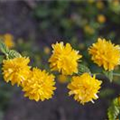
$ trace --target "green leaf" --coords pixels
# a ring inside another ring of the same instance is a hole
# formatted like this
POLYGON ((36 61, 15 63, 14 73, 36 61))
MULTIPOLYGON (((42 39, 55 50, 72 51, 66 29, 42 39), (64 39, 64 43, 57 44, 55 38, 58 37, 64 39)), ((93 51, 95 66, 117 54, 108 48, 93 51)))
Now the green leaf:
POLYGON ((81 74, 87 72, 87 73, 91 73, 90 69, 86 66, 82 64, 79 64, 78 70, 78 74, 81 74))
POLYGON ((2 55, 0 55, 0 65, 3 61, 4 59, 4 56, 2 55))
POLYGON ((0 51, 5 54, 8 54, 9 50, 8 48, 2 40, 0 40, 0 51))
POLYGON ((108 120, 116 120, 118 117, 120 113, 120 102, 119 104, 120 99, 119 96, 118 98, 115 98, 112 103, 108 109, 108 114, 107 112, 108 118, 108 120))
POLYGON ((10 50, 8 54, 8 58, 11 59, 15 58, 16 57, 21 57, 21 54, 18 52, 14 50, 10 50))
POLYGON ((113 71, 103 71, 104 75, 109 78, 110 82, 114 81, 113 80, 113 71))

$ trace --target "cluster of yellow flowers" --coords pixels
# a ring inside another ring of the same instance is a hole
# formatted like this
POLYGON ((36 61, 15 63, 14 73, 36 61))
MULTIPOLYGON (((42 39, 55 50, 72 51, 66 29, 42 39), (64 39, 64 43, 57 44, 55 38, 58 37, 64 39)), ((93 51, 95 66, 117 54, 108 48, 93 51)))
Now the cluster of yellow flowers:
MULTIPOLYGON (((86 71, 81 74, 78 73, 80 68, 78 69, 79 62, 82 57, 82 56, 79 52, 79 51, 73 49, 69 43, 65 44, 62 42, 58 43, 57 41, 57 43, 52 45, 53 50, 51 56, 48 61, 50 64, 51 71, 57 71, 61 73, 59 77, 60 80, 64 83, 67 78, 67 75, 71 76, 72 79, 69 82, 67 87, 70 91, 69 90, 69 95, 74 95, 74 99, 82 104, 86 104, 85 103, 90 101, 92 102, 98 98, 97 93, 98 93, 101 86, 102 81, 96 79, 96 76, 86 71)), ((22 91, 26 92, 25 93, 25 97, 29 97, 29 99, 37 101, 41 100, 42 102, 43 100, 52 98, 55 88, 56 90, 55 83, 55 76, 52 74, 47 73, 46 70, 41 70, 37 68, 32 68, 32 67, 28 65, 30 61, 29 57, 25 57, 19 56, 21 57, 17 57, 10 59, 3 60, 3 69, 2 67, 3 72, 3 76, 5 81, 8 82, 10 81, 12 85, 17 84, 17 85, 22 87, 22 91)), ((92 55, 92 60, 99 66, 103 66, 104 69, 109 71, 113 70, 116 66, 120 64, 120 47, 117 45, 112 44, 110 41, 106 41, 105 39, 98 38, 98 41, 91 46, 88 50, 89 54, 92 55)), ((47 52, 48 54, 48 49, 47 52)))
POLYGON ((4 79, 7 82, 11 81, 11 83, 12 85, 17 84, 17 85, 22 87, 22 89, 25 93, 25 97, 30 97, 28 98, 34 100, 39 101, 39 100, 43 101, 43 100, 51 98, 54 93, 53 91, 57 88, 54 87, 55 84, 54 77, 55 79, 54 75, 47 73, 44 69, 43 71, 37 68, 29 69, 32 67, 28 66, 28 64, 30 61, 30 59, 25 57, 16 57, 18 58, 4 60, 3 63, 3 69, 2 67, 4 79))
MULTIPOLYGON (((74 73, 78 73, 78 60, 83 57, 81 56, 83 55, 79 54, 79 51, 74 50, 68 42, 65 46, 63 43, 64 42, 60 42, 52 45, 53 49, 53 53, 49 60, 50 64, 50 66, 52 69, 53 70, 61 72, 64 75, 73 75, 74 73)), ((96 99, 98 98, 96 94, 97 94, 99 89, 102 82, 95 79, 95 75, 93 78, 89 73, 84 73, 81 75, 77 76, 73 76, 71 81, 68 85, 68 89, 70 89, 69 95, 75 94, 73 95, 75 95, 74 99, 83 104, 90 101, 94 101, 91 99, 96 99)))

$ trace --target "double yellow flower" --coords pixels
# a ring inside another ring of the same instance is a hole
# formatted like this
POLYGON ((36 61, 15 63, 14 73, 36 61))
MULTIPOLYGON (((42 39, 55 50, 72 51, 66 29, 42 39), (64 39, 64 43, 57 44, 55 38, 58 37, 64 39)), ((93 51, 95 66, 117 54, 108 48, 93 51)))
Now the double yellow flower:
MULTIPOLYGON (((79 63, 82 56, 79 52, 79 51, 73 49, 69 43, 65 44, 62 42, 58 43, 57 41, 57 43, 52 45, 53 50, 51 56, 48 61, 49 61, 50 65, 51 71, 57 71, 61 73, 61 75, 66 76, 65 78, 67 79, 67 75, 71 76, 71 81, 69 82, 67 87, 70 91, 69 90, 69 95, 74 95, 74 99, 82 104, 84 104, 87 102, 92 101, 98 99, 97 93, 98 93, 102 83, 100 80, 96 79, 95 75, 91 75, 90 73, 84 72, 82 74, 78 73, 80 68, 78 70, 79 63)), ((55 77, 54 75, 49 73, 45 70, 41 70, 37 68, 32 68, 31 70, 31 66, 28 65, 30 61, 31 60, 27 57, 24 57, 21 56, 10 59, 3 60, 3 69, 2 67, 3 72, 3 76, 5 81, 8 82, 10 81, 12 85, 16 84, 21 87, 25 94, 24 96, 27 97, 32 100, 39 101, 43 101, 46 99, 51 99, 54 94, 54 90, 56 89, 55 84, 55 77)), ((92 60, 99 66, 103 66, 104 69, 109 71, 114 70, 115 67, 120 64, 120 47, 117 45, 112 44, 110 41, 106 41, 105 39, 101 39, 99 38, 97 42, 90 46, 88 50, 89 54, 92 55, 92 60)))

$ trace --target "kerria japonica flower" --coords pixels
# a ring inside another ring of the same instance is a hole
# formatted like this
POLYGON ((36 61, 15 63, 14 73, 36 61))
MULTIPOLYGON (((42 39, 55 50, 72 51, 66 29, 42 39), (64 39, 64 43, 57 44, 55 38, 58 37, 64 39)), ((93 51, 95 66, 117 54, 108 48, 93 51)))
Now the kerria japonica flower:
POLYGON ((2 69, 3 73, 2 72, 4 80, 7 82, 8 82, 10 81, 12 85, 17 84, 19 86, 20 84, 20 87, 25 80, 26 80, 29 75, 30 71, 30 66, 28 66, 28 64, 30 61, 30 59, 25 57, 18 57, 18 58, 3 60, 3 65, 2 69))
POLYGON ((24 92, 25 93, 24 96, 29 98, 30 100, 41 101, 45 101, 43 100, 52 98, 53 94, 54 96, 54 90, 57 88, 53 85, 55 85, 54 77, 55 78, 53 74, 51 74, 47 73, 44 69, 43 71, 37 68, 33 68, 33 69, 30 74, 29 77, 24 83, 22 87, 22 89, 24 92))
POLYGON ((92 55, 91 59, 99 66, 104 66, 102 67, 106 70, 110 70, 108 71, 114 70, 114 68, 118 65, 120 65, 120 46, 118 45, 112 44, 111 41, 107 41, 104 39, 98 38, 98 40, 95 44, 94 42, 93 44, 88 50, 90 55, 92 55))
POLYGON ((82 55, 80 55, 78 51, 74 50, 68 42, 65 46, 63 42, 61 42, 59 43, 53 44, 52 47, 53 49, 52 54, 49 60, 50 64, 50 67, 52 71, 56 71, 60 72, 64 75, 72 75, 74 73, 78 73, 78 62, 81 57, 82 59, 82 55))
POLYGON ((100 91, 97 91, 101 88, 101 84, 102 82, 96 79, 94 74, 93 78, 92 75, 91 77, 89 73, 84 73, 81 75, 77 76, 73 76, 71 81, 68 85, 67 87, 70 91, 69 90, 69 95, 74 95, 74 99, 84 105, 86 103, 90 101, 94 103, 94 101, 92 101, 98 99, 97 93, 100 91))

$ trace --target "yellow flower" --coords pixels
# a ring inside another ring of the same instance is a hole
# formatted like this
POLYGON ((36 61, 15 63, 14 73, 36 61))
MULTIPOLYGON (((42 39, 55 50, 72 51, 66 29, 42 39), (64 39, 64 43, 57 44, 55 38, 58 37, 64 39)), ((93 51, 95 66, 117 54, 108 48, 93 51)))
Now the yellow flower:
POLYGON ((85 32, 91 35, 94 34, 95 31, 94 28, 90 27, 92 26, 86 25, 85 24, 84 30, 85 32))
POLYGON ((67 83, 68 81, 67 80, 67 76, 63 75, 59 75, 58 77, 58 81, 61 83, 67 83))
POLYGON ((68 89, 70 89, 69 95, 74 95, 74 99, 82 104, 83 104, 90 101, 93 102, 93 98, 95 100, 98 98, 97 93, 100 91, 97 91, 101 88, 100 84, 101 86, 102 81, 97 80, 94 75, 92 78, 88 73, 85 73, 79 76, 73 76, 72 79, 71 83, 68 84, 68 89))
POLYGON ((30 67, 28 65, 29 61, 30 62, 29 58, 21 57, 12 59, 4 60, 3 63, 3 69, 2 67, 3 72, 3 76, 5 81, 7 82, 11 81, 11 84, 14 85, 14 84, 21 85, 27 78, 30 72, 30 67))
POLYGON ((95 63, 99 66, 103 66, 105 70, 109 70, 109 71, 114 69, 115 67, 116 66, 120 64, 120 47, 117 45, 112 44, 111 41, 107 41, 104 39, 98 38, 98 41, 95 43, 88 49, 89 53, 90 54, 92 55, 92 59, 94 62, 95 63))
POLYGON ((50 52, 50 48, 48 47, 44 47, 44 52, 45 54, 49 54, 50 52))
POLYGON ((102 15, 98 15, 97 19, 99 23, 105 23, 106 19, 106 17, 105 16, 101 14, 102 15))
POLYGON ((77 73, 78 71, 78 60, 83 56, 78 54, 78 53, 79 52, 73 49, 72 48, 70 44, 68 42, 65 46, 63 43, 64 42, 59 42, 61 43, 57 43, 52 45, 53 51, 53 53, 49 60, 51 69, 54 71, 58 71, 63 73, 61 74, 68 75, 72 75, 73 73, 77 73))
POLYGON ((4 41, 5 45, 9 48, 11 48, 15 46, 15 44, 13 40, 13 36, 10 34, 7 34, 0 36, 0 38, 4 41))
POLYGON ((23 90, 25 93, 24 97, 25 95, 25 97, 29 97, 30 100, 40 101, 38 100, 44 101, 46 99, 50 99, 54 93, 53 91, 57 88, 53 86, 55 85, 54 77, 51 73, 50 75, 44 70, 45 71, 41 71, 41 70, 37 68, 33 68, 29 77, 28 80, 25 81, 23 85, 23 90))

